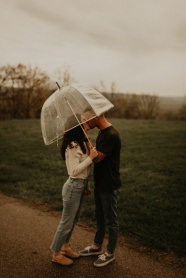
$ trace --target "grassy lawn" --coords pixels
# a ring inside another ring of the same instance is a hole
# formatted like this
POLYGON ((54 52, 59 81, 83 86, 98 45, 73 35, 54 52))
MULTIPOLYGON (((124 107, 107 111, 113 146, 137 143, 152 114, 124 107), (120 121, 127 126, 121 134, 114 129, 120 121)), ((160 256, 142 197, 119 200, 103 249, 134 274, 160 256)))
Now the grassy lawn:
MULTIPOLYGON (((121 170, 122 182, 122 190, 118 207, 118 211, 120 226, 120 231, 133 240, 150 247, 168 251, 170 250, 183 255, 186 249, 186 241, 184 236, 185 224, 184 218, 185 198, 186 164, 186 123, 179 121, 150 121, 134 120, 112 119, 111 122, 119 129, 122 139, 121 170)), ((39 120, 11 120, 9 121, 0 121, 0 155, 1 159, 0 168, 0 190, 6 194, 25 199, 33 200, 51 205, 57 209, 62 209, 61 194, 61 188, 67 177, 65 164, 60 157, 59 150, 55 144, 49 146, 45 146, 42 138, 39 120)), ((94 210, 93 193, 90 198, 86 198, 82 212, 81 220, 89 224, 94 224, 94 210)), ((96 129, 89 132, 94 141, 98 130, 96 129)), ((93 189, 93 180, 91 175, 91 185, 93 189)))

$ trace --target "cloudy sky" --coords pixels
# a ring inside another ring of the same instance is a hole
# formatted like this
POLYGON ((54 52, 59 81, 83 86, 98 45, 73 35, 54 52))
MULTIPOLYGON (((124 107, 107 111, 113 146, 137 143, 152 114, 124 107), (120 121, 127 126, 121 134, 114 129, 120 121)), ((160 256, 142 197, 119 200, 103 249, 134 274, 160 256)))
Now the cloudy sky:
POLYGON ((108 88, 113 80, 116 84, 118 91, 141 93, 147 93, 168 96, 186 96, 186 0, 65 0, 0 0, 0 32, 1 36, 0 51, 0 65, 22 63, 37 66, 51 74, 58 68, 69 66, 76 80, 81 83, 98 84, 102 79, 108 88))

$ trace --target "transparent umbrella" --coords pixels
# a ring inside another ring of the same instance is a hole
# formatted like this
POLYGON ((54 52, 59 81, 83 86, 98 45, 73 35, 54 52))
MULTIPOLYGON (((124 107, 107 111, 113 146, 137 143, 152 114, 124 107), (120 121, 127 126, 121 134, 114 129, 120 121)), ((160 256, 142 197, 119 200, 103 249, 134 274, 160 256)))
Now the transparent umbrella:
POLYGON ((64 133, 73 128, 96 117, 104 113, 113 107, 114 105, 100 93, 96 90, 88 86, 80 85, 70 85, 57 90, 47 99, 43 105, 41 112, 41 128, 44 141, 47 146, 63 137, 64 133))

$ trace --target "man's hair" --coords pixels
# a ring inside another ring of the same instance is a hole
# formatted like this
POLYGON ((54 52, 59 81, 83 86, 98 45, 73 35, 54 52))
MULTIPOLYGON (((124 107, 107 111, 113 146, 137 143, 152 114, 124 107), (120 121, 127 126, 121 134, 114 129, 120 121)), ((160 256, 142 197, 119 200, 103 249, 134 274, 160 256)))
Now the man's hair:
POLYGON ((94 112, 91 106, 89 106, 85 108, 83 112, 86 113, 86 112, 90 112, 92 115, 94 112))
MULTIPOLYGON (((95 113, 91 107, 89 105, 88 108, 87 106, 83 112, 85 112, 83 113, 90 112, 90 114, 94 115, 93 114, 95 113)), ((101 114, 100 117, 104 118, 105 116, 105 114, 101 114)))

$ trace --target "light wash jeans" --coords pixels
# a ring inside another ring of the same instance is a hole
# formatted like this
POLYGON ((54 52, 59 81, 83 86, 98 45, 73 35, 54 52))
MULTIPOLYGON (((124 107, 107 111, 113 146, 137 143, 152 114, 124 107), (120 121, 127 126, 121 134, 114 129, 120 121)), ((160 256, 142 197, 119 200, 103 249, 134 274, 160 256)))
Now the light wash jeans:
POLYGON ((63 207, 62 216, 56 232, 52 243, 50 247, 51 250, 54 251, 58 252, 60 251, 63 244, 69 242, 71 235, 75 225, 78 221, 82 204, 84 198, 85 192, 88 182, 88 180, 78 179, 72 178, 70 176, 63 186, 62 191, 63 207))

